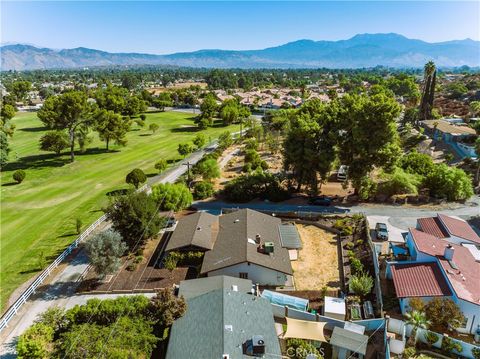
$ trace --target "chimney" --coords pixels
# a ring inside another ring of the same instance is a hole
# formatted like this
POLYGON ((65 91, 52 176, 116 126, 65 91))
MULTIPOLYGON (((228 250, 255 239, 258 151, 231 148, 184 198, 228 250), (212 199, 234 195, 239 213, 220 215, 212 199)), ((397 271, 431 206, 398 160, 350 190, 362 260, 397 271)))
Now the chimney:
POLYGON ((454 253, 454 249, 452 245, 450 244, 449 244, 445 247, 444 254, 444 258, 449 261, 453 260, 454 253))

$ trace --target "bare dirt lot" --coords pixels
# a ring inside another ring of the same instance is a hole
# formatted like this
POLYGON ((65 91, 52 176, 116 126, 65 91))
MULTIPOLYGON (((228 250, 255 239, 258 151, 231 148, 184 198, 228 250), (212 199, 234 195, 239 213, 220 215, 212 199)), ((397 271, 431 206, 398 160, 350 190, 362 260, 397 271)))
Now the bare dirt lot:
POLYGON ((299 252, 298 260, 292 262, 294 273, 295 286, 297 290, 320 290, 325 286, 333 289, 340 288, 340 283, 337 248, 337 244, 333 234, 312 225, 306 225, 296 224, 303 244, 303 248, 299 252))

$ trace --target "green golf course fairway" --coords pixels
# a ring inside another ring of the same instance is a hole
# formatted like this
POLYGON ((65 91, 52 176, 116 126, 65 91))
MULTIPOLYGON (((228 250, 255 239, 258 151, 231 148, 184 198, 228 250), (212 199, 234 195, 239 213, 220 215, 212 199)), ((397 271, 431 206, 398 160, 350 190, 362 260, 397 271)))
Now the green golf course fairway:
MULTIPOLYGON (((19 113, 11 122, 17 126, 10 144, 9 162, 2 173, 1 201, 0 280, 2 312, 6 310, 7 300, 14 290, 44 268, 77 237, 75 224, 78 217, 85 228, 103 214, 100 208, 108 202, 107 192, 128 187, 125 182, 125 175, 134 168, 141 168, 147 175, 158 173, 154 168, 155 162, 162 158, 167 159, 181 159, 176 149, 179 143, 190 142, 198 132, 194 126, 192 114, 173 112, 147 113, 146 127, 140 128, 134 124, 127 136, 128 142, 127 147, 110 146, 110 152, 105 152, 105 144, 99 140, 96 132, 90 132, 93 140, 84 154, 76 153, 76 161, 70 164, 67 150, 59 156, 39 150, 39 138, 47 131, 35 113, 19 113), (12 178, 13 171, 19 168, 24 169, 27 175, 23 183, 15 184, 12 178), (154 134, 147 129, 150 123, 157 123, 160 129, 154 134)), ((226 130, 233 132, 238 131, 238 126, 215 126, 201 132, 213 139, 226 130)))

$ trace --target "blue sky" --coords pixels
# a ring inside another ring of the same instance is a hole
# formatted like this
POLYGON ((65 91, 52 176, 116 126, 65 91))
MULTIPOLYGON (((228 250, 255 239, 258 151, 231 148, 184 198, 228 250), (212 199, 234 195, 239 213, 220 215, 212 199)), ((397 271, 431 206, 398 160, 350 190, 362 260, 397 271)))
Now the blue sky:
POLYGON ((140 52, 161 54, 210 48, 233 49, 259 49, 301 39, 326 40, 347 39, 359 33, 395 32, 410 37, 432 42, 469 38, 480 40, 480 5, 478 1, 462 2, 436 1, 418 2, 414 1, 398 2, 393 1, 353 2, 342 1, 292 2, 257 1, 245 2, 236 1, 224 2, 167 2, 163 1, 131 2, 123 1, 55 2, 9 2, 1 0, 1 43, 19 42, 54 48, 88 47, 113 52, 140 52))

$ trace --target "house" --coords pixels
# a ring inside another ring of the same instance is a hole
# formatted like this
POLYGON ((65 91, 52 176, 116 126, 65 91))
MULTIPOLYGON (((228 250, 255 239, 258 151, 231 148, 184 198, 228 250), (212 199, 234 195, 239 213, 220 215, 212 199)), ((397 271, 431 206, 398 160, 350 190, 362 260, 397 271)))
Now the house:
POLYGON ((465 320, 457 330, 463 333, 474 333, 480 324, 480 238, 468 224, 462 220, 438 214, 436 217, 422 218, 417 221, 417 228, 410 228, 406 236, 406 246, 409 252, 409 260, 404 262, 387 262, 387 277, 393 279, 396 293, 399 300, 402 313, 406 312, 409 308, 408 304, 410 299, 416 297, 420 298, 426 302, 435 297, 450 298, 457 304, 465 316, 465 320))
POLYGON ((462 158, 468 157, 475 158, 476 154, 474 144, 475 139, 477 136, 476 131, 472 128, 455 122, 450 119, 444 119, 442 120, 428 120, 422 121, 422 125, 430 136, 435 140, 444 142, 448 145, 462 158))
POLYGON ((178 251, 206 251, 212 249, 218 232, 218 217, 205 212, 198 212, 183 218, 178 223, 169 240, 165 250, 168 252, 173 250, 178 251))
POLYGON ((219 217, 219 228, 213 248, 205 253, 201 270, 201 274, 208 276, 228 275, 252 280, 256 284, 272 286, 293 286, 293 274, 288 250, 282 246, 278 227, 282 225, 280 219, 272 216, 248 209, 242 209, 219 217))
POLYGON ((211 277, 185 281, 180 284, 179 295, 187 293, 187 311, 183 317, 175 321, 171 328, 166 357, 168 359, 217 358, 252 358, 254 355, 274 359, 281 357, 281 351, 275 328, 274 319, 271 304, 265 299, 244 291, 252 286, 252 282, 245 279, 221 277, 211 277))

